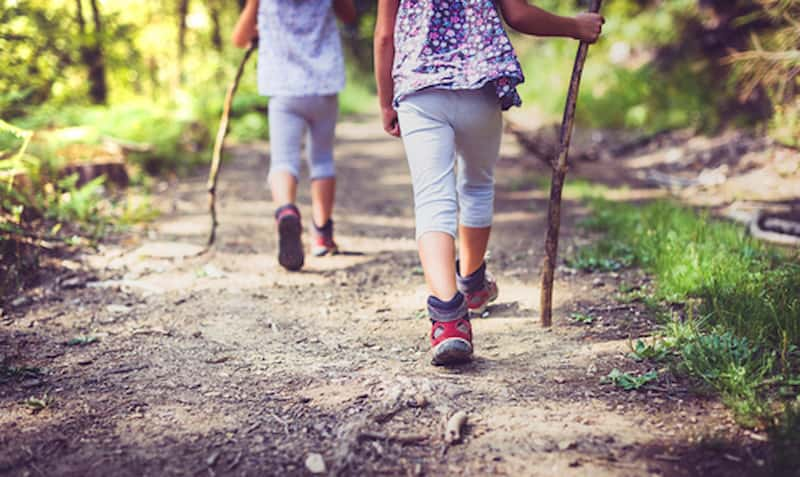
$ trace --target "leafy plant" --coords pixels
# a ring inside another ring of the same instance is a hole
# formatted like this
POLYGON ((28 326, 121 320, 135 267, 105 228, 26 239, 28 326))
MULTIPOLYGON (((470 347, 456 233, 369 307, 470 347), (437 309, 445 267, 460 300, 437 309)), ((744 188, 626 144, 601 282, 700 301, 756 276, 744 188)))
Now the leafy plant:
POLYGON ((653 289, 635 291, 622 296, 622 300, 644 300, 662 320, 660 344, 632 343, 631 357, 635 359, 653 359, 674 350, 679 359, 679 368, 717 391, 743 424, 770 420, 776 404, 772 399, 788 399, 794 391, 792 380, 800 368, 800 357, 795 351, 800 344, 800 264, 796 256, 764 245, 746 236, 740 227, 711 219, 708 215, 664 201, 638 207, 591 198, 592 215, 582 225, 593 231, 606 233, 595 247, 608 249, 621 241, 632 256, 632 263, 653 274, 656 285, 653 289))
POLYGON ((658 378, 658 374, 656 371, 652 371, 639 375, 623 372, 616 368, 614 368, 601 382, 615 385, 616 386, 627 391, 640 389, 642 387, 658 378))
POLYGON ((54 399, 46 393, 39 398, 32 396, 24 400, 22 404, 28 407, 34 414, 39 412, 50 406, 54 401, 54 399))
POLYGON ((649 344, 644 340, 638 339, 634 342, 630 342, 629 344, 631 351, 628 356, 634 360, 639 362, 648 360, 651 361, 663 361, 669 354, 670 350, 663 341, 654 338, 649 344))
POLYGON ((93 343, 98 341, 98 338, 96 336, 88 335, 83 335, 71 339, 66 342, 66 346, 82 346, 93 343))
POLYGON ((574 321, 583 324, 589 325, 594 322, 595 318, 588 314, 577 312, 575 312, 570 315, 570 318, 574 321))
POLYGON ((18 366, 12 366, 0 365, 0 381, 6 380, 14 378, 35 377, 42 375, 42 371, 39 367, 18 366))
POLYGON ((571 268, 580 269, 588 272, 605 271, 615 271, 630 266, 633 262, 634 257, 629 247, 620 242, 606 241, 602 241, 580 248, 573 256, 566 259, 566 264, 571 268))

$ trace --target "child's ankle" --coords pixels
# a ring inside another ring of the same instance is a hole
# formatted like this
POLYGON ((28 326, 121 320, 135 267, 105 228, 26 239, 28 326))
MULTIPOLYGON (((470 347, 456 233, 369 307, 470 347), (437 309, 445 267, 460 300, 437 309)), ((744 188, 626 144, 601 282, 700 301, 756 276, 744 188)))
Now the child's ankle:
POLYGON ((459 291, 463 293, 471 293, 483 287, 486 273, 486 265, 485 260, 474 272, 463 278, 460 273, 460 264, 458 259, 456 263, 457 283, 459 291))
POLYGON ((432 321, 436 321, 443 322, 452 321, 463 318, 467 315, 467 304, 463 294, 458 290, 455 295, 448 301, 444 301, 433 295, 429 296, 427 300, 427 305, 429 316, 432 321))
POLYGON ((327 236, 332 235, 333 231, 333 221, 330 217, 321 227, 316 224, 316 221, 312 220, 312 224, 316 233, 320 235, 327 236))
POLYGON ((298 217, 300 216, 299 210, 294 203, 288 203, 278 207, 275 211, 275 217, 278 221, 282 217, 286 215, 294 215, 298 217))

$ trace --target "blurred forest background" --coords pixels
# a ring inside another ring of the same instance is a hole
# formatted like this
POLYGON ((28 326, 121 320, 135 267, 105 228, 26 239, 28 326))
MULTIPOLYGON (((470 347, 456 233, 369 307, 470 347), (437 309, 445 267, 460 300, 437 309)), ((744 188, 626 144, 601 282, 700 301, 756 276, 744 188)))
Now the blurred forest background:
MULTIPOLYGON (((11 296, 37 279, 30 271, 46 267, 50 250, 80 250, 112 232, 152 219, 156 213, 147 197, 169 187, 167 181, 209 161, 226 88, 244 53, 230 45, 229 36, 243 2, 228 0, 178 0, 139 2, 91 0, 0 0, 0 298, 11 296)), ((602 10, 607 20, 602 40, 590 50, 577 109, 577 121, 582 127, 646 137, 665 131, 680 130, 712 135, 733 129, 767 139, 795 152, 800 146, 800 0, 606 0, 602 10)), ((595 226, 616 232, 606 248, 589 249, 583 269, 651 264, 663 289, 654 299, 668 305, 702 298, 709 306, 702 311, 724 325, 709 336, 691 329, 691 341, 675 327, 673 348, 678 349, 694 374, 711 383, 743 417, 772 416, 773 409, 762 396, 778 384, 781 399, 793 399, 796 407, 787 407, 786 430, 795 435, 791 452, 795 456, 800 417, 800 340, 797 261, 760 249, 736 226, 714 222, 687 209, 657 205, 641 211, 634 207, 621 211, 604 202, 594 208, 595 226), (609 251, 625 255, 616 263, 590 255, 608 255, 609 251), (705 255, 686 253, 692 247, 700 247, 705 255)), ((569 39, 535 39, 511 34, 528 79, 521 88, 525 110, 514 115, 540 125, 559 122, 577 44, 569 39)), ((343 30, 349 81, 339 101, 344 116, 376 111, 375 88, 371 70, 375 1, 357 1, 361 17, 357 27, 343 30)), ((255 61, 251 59, 234 102, 229 140, 243 142, 268 139, 267 99, 256 94, 255 61)), ((563 14, 573 14, 587 7, 578 1, 539 0, 538 6, 563 14)), ((641 353, 662 356, 667 352, 641 343, 641 353)))
MULTIPOLYGON (((243 2, 224 0, 175 0, 168 2, 135 2, 92 0, 1 0, 0 17, 0 228, 5 267, 20 269, 35 263, 9 262, 26 243, 18 238, 54 240, 72 245, 89 242, 116 228, 152 217, 143 188, 127 189, 129 183, 150 186, 152 176, 179 174, 208 159, 210 145, 222 107, 224 91, 242 55, 229 43, 229 35, 243 2)), ((594 128, 633 129, 645 134, 684 127, 709 134, 730 128, 745 128, 797 148, 800 134, 800 0, 610 0, 602 7, 607 20, 604 39, 593 49, 581 92, 578 122, 594 128)), ((574 41, 513 36, 528 78, 521 91, 533 118, 558 121, 575 50, 574 41)), ((342 29, 348 57, 349 84, 340 101, 344 115, 374 109, 374 84, 371 71, 371 35, 374 24, 375 2, 359 1, 361 20, 355 29, 342 29)), ((243 141, 267 138, 266 99, 256 94, 254 61, 250 62, 234 104, 230 140, 243 141)), ((586 8, 578 2, 540 1, 540 6, 566 15, 586 8)), ((4 293, 23 284, 17 280, 1 284, 4 293)))

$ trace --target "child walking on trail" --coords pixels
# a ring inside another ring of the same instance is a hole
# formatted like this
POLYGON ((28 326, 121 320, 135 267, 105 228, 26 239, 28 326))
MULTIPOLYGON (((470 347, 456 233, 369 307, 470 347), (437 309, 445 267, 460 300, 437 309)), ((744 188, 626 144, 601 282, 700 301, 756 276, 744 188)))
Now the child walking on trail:
POLYGON ((556 16, 521 0, 379 0, 375 38, 375 71, 384 130, 392 136, 402 137, 410 169, 414 194, 418 250, 429 292, 427 307, 432 324, 431 337, 433 365, 445 365, 470 361, 473 353, 470 313, 479 314, 498 296, 498 285, 487 271, 484 260, 491 229, 494 195, 494 170, 499 151, 502 129, 501 111, 522 104, 515 87, 524 81, 521 67, 501 21, 501 15, 510 27, 524 34, 568 37, 591 43, 598 39, 604 20, 599 14, 584 13, 571 17, 556 16), (455 236, 459 236, 458 259, 455 250, 455 236))
POLYGON ((278 205, 275 215, 279 238, 278 262, 287 270, 298 270, 304 265, 304 251, 301 239, 302 231, 300 212, 295 204, 300 167, 302 142, 307 131, 307 150, 311 182, 313 255, 320 256, 337 253, 337 247, 333 237, 332 215, 336 184, 333 157, 333 141, 338 112, 338 93, 343 89, 345 81, 344 61, 336 17, 346 23, 355 23, 356 11, 352 0, 248 0, 232 33, 233 44, 244 48, 258 37, 259 47, 257 71, 259 93, 269 97, 269 124, 271 148, 271 163, 268 179, 274 203, 278 205))

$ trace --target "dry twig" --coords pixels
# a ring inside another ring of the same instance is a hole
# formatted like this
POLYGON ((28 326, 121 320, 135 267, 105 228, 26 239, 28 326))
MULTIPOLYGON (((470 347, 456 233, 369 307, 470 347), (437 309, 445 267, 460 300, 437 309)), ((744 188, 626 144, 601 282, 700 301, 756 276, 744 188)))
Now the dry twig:
POLYGON ((462 427, 466 424, 468 416, 466 412, 462 411, 458 411, 448 419, 445 426, 444 437, 445 442, 449 445, 460 442, 462 438, 462 427))

